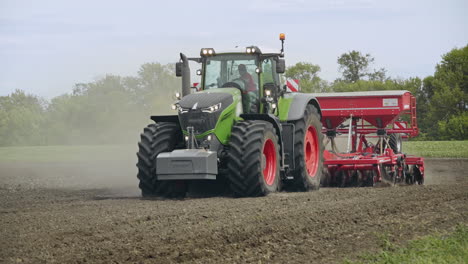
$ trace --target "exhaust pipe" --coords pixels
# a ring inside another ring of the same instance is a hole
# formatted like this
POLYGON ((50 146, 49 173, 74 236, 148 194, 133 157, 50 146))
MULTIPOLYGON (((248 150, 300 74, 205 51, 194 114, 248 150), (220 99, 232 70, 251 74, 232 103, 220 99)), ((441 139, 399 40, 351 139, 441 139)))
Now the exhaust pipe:
POLYGON ((191 84, 190 75, 191 77, 190 71, 189 62, 186 56, 182 53, 180 53, 181 60, 182 80, 182 96, 186 96, 186 95, 190 94, 191 88, 191 84))

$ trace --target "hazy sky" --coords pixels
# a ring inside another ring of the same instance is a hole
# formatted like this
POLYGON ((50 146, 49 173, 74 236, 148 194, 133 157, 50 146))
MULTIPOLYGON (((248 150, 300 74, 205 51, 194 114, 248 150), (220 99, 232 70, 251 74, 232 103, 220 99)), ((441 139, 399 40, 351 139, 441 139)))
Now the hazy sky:
POLYGON ((146 62, 159 62, 164 64, 178 61, 178 53, 182 51, 188 55, 197 56, 201 47, 212 47, 222 49, 251 44, 279 48, 278 33, 286 33, 285 51, 287 64, 292 65, 299 61, 311 62, 322 66, 321 77, 330 81, 339 76, 336 60, 339 55, 353 49, 375 56, 375 67, 385 67, 391 77, 427 76, 433 74, 436 63, 440 61, 441 55, 456 47, 461 47, 468 44, 468 0, 429 0, 423 1, 381 0, 297 0, 177 1, 95 1, 86 0, 74 1, 44 0, 38 1, 0 0, 0 95, 6 95, 17 89, 49 98, 71 91, 75 83, 92 81, 108 73, 125 76, 135 75, 140 65, 146 62))

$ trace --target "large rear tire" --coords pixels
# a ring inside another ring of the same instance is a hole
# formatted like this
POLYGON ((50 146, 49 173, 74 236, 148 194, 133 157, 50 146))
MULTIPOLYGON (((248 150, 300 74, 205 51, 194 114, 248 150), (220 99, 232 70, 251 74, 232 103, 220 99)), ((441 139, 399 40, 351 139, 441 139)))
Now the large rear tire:
POLYGON ((146 127, 141 135, 141 140, 138 144, 139 150, 137 153, 138 160, 137 164, 138 172, 137 177, 140 181, 139 186, 142 192, 142 197, 160 197, 177 198, 184 197, 186 192, 186 183, 179 181, 158 181, 156 173, 156 158, 159 153, 164 152, 169 152, 175 149, 177 143, 183 142, 180 127, 174 123, 159 123, 157 124, 151 124, 146 127))
POLYGON ((320 121, 320 117, 316 108, 312 105, 307 105, 303 118, 296 121, 294 121, 295 128, 294 149, 294 155, 295 169, 293 172, 294 179, 288 185, 288 190, 293 191, 298 191, 319 190, 323 164, 323 153, 324 149, 323 140, 323 135, 321 131, 322 126, 320 121))
POLYGON ((279 189, 280 180, 279 177, 280 159, 278 141, 278 137, 271 123, 263 121, 258 121, 243 121, 239 122, 233 127, 229 147, 227 164, 229 181, 231 189, 235 197, 247 197, 264 196, 279 189))

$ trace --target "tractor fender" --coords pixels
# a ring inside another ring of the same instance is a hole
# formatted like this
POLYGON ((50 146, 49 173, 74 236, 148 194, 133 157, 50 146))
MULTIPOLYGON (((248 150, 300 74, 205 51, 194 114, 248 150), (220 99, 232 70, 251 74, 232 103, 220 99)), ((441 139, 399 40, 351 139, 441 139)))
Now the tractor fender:
POLYGON ((179 119, 177 115, 166 115, 164 116, 151 116, 151 119, 157 123, 162 122, 166 122, 179 124, 179 119))
POLYGON ((275 129, 278 136, 279 141, 278 143, 280 147, 280 154, 282 158, 280 159, 282 167, 284 163, 283 157, 284 159, 284 150, 282 136, 282 126, 278 117, 272 114, 241 114, 240 117, 245 120, 259 120, 266 121, 271 123, 275 129))
POLYGON ((322 116, 321 109, 320 105, 316 97, 311 94, 299 93, 298 93, 294 95, 293 100, 289 109, 288 116, 288 121, 301 119, 303 116, 306 108, 308 104, 310 104, 314 106, 317 110, 320 116, 320 121, 322 116))

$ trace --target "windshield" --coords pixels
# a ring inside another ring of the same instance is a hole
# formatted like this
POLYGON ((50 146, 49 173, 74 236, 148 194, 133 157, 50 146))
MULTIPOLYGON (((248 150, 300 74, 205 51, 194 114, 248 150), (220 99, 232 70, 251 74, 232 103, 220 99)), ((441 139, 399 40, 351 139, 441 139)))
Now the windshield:
POLYGON ((225 87, 236 87, 241 89, 245 92, 252 92, 256 93, 258 90, 258 74, 254 71, 258 68, 256 56, 244 54, 227 54, 225 55, 217 55, 206 59, 206 62, 204 78, 205 89, 209 89, 225 87))

